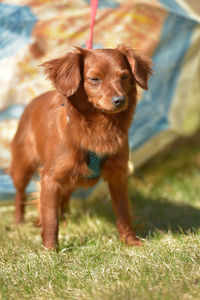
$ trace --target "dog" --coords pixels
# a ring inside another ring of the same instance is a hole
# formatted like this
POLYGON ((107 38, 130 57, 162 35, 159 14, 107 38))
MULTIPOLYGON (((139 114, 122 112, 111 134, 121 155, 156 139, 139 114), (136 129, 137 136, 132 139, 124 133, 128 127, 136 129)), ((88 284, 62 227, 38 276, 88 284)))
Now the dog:
POLYGON ((152 64, 151 59, 140 55, 125 45, 121 45, 114 49, 103 49, 89 50, 76 47, 64 56, 47 62, 43 64, 47 76, 54 85, 55 90, 46 92, 29 103, 21 117, 17 131, 11 145, 12 158, 10 171, 16 191, 15 202, 15 221, 17 225, 24 220, 25 196, 25 189, 31 178, 38 168, 42 165, 41 178, 40 207, 43 246, 48 249, 55 249, 58 245, 58 215, 59 207, 63 215, 71 193, 78 187, 89 187, 95 185, 101 176, 108 184, 113 206, 116 216, 116 221, 120 239, 128 245, 142 245, 132 229, 129 205, 127 182, 127 170, 129 154, 128 137, 128 130, 131 124, 137 101, 137 84, 144 89, 148 89, 148 79, 152 72, 152 64))

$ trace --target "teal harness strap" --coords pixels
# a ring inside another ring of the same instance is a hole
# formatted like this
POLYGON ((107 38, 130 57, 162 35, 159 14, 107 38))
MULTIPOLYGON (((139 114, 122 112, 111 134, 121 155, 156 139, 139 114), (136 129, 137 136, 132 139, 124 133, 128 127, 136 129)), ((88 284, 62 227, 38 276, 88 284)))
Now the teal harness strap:
MULTIPOLYGON (((101 174, 101 169, 106 158, 106 156, 100 156, 96 154, 96 153, 92 151, 88 151, 86 156, 87 166, 89 168, 90 172, 89 176, 85 177, 88 179, 94 179, 98 178, 101 174)), ((69 116, 67 114, 67 122, 70 122, 69 116)), ((61 106, 65 106, 64 102, 63 104, 62 102, 61 106)))
POLYGON ((88 151, 87 160, 87 165, 90 171, 90 175, 86 177, 88 178, 86 179, 94 179, 98 178, 101 174, 101 168, 106 158, 105 156, 100 156, 96 154, 96 153, 92 151, 88 151))

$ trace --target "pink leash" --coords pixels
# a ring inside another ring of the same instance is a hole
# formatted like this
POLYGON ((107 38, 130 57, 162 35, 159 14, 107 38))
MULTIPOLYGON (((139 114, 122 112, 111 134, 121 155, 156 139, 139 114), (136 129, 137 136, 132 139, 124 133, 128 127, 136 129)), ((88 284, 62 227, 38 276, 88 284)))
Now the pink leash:
POLYGON ((86 41, 86 45, 87 49, 92 49, 93 47, 93 33, 95 21, 96 13, 97 12, 98 0, 90 0, 91 9, 90 18, 90 36, 89 40, 86 41))

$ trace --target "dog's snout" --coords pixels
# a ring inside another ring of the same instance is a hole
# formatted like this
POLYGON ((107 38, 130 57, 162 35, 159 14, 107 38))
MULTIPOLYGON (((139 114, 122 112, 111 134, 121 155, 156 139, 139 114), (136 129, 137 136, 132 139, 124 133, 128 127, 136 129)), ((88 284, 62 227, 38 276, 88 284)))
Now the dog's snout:
POLYGON ((112 104, 119 108, 120 107, 124 105, 126 99, 125 96, 114 96, 112 99, 112 104))

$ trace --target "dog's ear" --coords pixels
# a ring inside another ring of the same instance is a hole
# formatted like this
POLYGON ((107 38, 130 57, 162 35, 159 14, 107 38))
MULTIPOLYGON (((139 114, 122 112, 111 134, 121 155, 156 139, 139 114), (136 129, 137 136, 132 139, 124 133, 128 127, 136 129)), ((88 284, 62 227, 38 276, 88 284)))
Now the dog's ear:
POLYGON ((136 81, 140 87, 147 90, 148 88, 148 79, 151 74, 152 76, 152 64, 153 66, 152 60, 148 57, 141 55, 138 54, 132 49, 123 45, 120 45, 118 48, 126 57, 127 60, 131 68, 131 69, 136 81))
POLYGON ((48 78, 49 78, 57 90, 63 95, 67 97, 69 97, 73 95, 78 89, 81 80, 81 76, 80 67, 84 49, 83 49, 76 47, 74 51, 68 53, 64 56, 60 58, 51 60, 44 63, 42 65, 44 68, 48 78))

